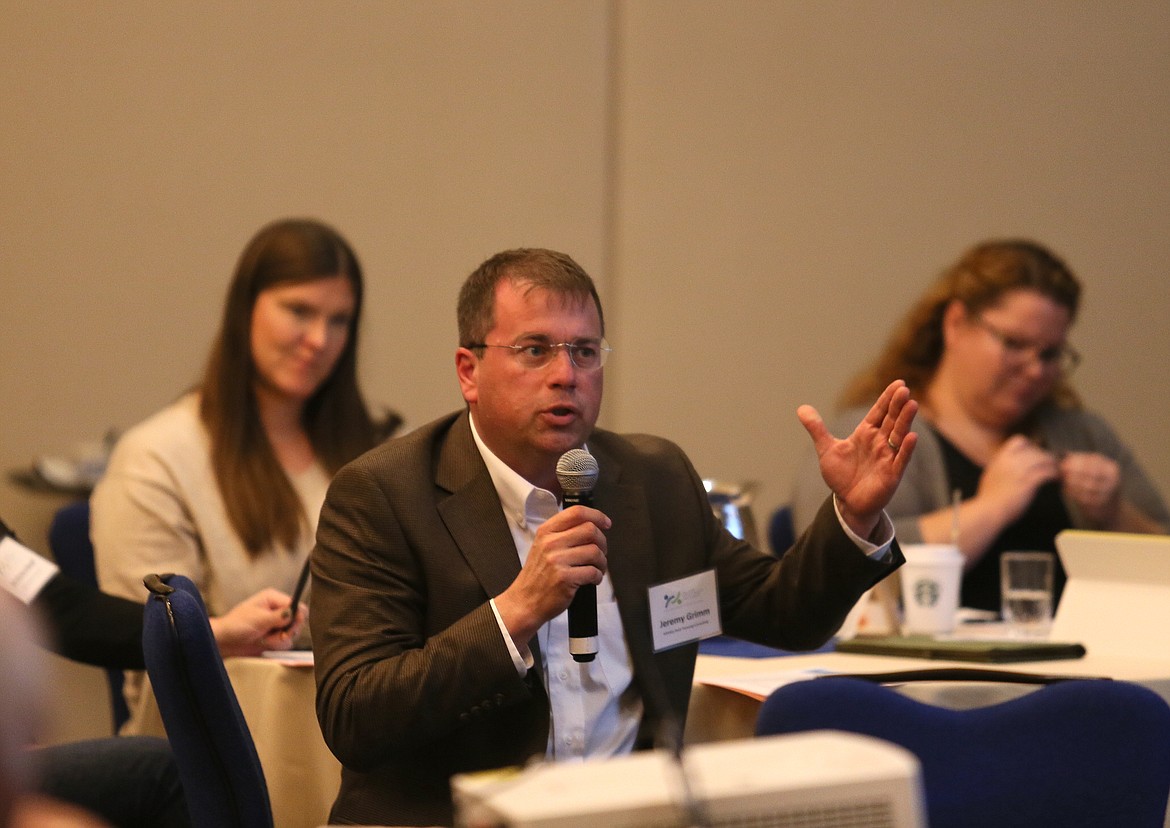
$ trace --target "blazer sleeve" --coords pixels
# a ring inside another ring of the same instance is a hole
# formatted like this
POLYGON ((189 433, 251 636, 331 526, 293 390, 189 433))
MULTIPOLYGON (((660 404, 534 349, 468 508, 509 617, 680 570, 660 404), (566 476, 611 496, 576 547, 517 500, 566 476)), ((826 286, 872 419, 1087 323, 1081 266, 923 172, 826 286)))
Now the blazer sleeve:
POLYGON ((145 668, 142 646, 143 604, 109 595, 59 572, 45 586, 31 604, 38 610, 50 633, 50 649, 73 660, 105 668, 141 670, 145 668))

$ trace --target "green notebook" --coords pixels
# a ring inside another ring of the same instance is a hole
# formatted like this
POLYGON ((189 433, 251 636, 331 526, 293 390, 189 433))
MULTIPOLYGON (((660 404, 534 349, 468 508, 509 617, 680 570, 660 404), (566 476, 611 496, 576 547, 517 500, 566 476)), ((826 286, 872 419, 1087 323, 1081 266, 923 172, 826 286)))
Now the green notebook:
POLYGON ((840 652, 990 663, 1003 663, 1082 658, 1086 652, 1083 645, 1076 643, 1006 639, 1002 640, 950 640, 924 636, 888 636, 884 637, 860 637, 837 642, 836 650, 840 652))

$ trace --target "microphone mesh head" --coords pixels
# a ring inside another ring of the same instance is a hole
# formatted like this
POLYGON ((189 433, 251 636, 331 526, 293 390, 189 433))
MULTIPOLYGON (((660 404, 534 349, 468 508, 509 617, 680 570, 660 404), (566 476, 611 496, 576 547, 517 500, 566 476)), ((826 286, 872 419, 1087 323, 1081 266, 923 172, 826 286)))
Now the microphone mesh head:
POLYGON ((572 449, 563 454, 557 463, 556 472, 559 484, 564 492, 576 494, 591 492, 596 484, 599 473, 599 469, 596 459, 584 449, 572 449))

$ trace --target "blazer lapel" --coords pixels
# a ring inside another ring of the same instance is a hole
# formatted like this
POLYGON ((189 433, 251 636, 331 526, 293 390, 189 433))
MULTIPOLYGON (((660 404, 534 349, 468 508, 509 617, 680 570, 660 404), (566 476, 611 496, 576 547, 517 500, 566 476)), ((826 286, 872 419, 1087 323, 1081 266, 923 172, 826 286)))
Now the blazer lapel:
POLYGON ((471 435, 468 416, 465 411, 454 423, 440 449, 436 472, 436 483, 451 494, 439 503, 439 513, 452 537, 472 570, 483 586, 489 597, 493 597, 508 587, 519 573, 520 563, 510 531, 490 476, 471 435))
POLYGON ((611 517, 612 525, 607 535, 608 567, 628 643, 632 653, 649 652, 652 644, 647 588, 654 582, 658 571, 653 540, 644 494, 640 487, 621 483, 621 466, 610 456, 599 456, 600 480, 593 499, 594 506, 611 517))
MULTIPOLYGON (((451 494, 437 505, 440 516, 467 563, 489 597, 494 597, 510 586, 520 572, 520 562, 510 530, 493 483, 472 436, 468 413, 464 412, 453 424, 439 451, 435 477, 437 485, 451 494)), ((529 643, 539 664, 539 653, 535 639, 529 643)))

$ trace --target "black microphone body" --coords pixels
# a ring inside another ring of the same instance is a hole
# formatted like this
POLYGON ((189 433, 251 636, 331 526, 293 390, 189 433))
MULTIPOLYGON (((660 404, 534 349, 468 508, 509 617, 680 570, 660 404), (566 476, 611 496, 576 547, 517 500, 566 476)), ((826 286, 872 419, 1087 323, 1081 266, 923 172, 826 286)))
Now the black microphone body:
MULTIPOLYGON (((580 662, 592 662, 598 651, 597 604, 595 584, 586 584, 578 587, 568 611, 569 649, 574 660, 580 662)), ((563 455, 557 465, 557 476, 563 492, 563 507, 568 508, 574 505, 592 506, 592 490, 596 483, 598 472, 596 460, 583 449, 573 449, 563 455)))

